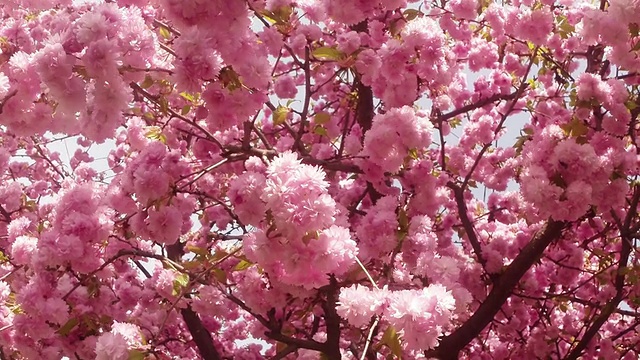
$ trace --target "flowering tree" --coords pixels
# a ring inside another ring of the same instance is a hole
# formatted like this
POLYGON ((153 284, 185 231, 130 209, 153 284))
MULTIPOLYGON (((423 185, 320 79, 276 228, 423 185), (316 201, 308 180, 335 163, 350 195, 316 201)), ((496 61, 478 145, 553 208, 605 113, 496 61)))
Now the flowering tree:
POLYGON ((638 255, 640 185, 637 138, 640 110, 640 1, 440 0, 421 3, 398 0, 121 0, 113 1, 3 0, 0 13, 0 359, 363 359, 470 358, 493 359, 637 359, 640 355, 640 259, 638 255), (114 143, 108 155, 109 173, 98 172, 88 151, 94 143, 114 143), (68 163, 49 145, 66 137, 78 142, 68 163))

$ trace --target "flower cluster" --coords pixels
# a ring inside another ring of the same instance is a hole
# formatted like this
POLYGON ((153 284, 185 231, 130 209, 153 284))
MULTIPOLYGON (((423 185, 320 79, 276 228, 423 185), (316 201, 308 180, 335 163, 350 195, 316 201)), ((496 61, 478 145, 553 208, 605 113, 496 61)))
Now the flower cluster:
POLYGON ((438 345, 438 338, 445 330, 449 328, 455 307, 455 301, 451 293, 444 287, 440 285, 432 285, 420 290, 409 290, 391 291, 387 289, 369 289, 357 284, 341 290, 339 299, 340 304, 337 308, 339 315, 353 325, 359 327, 363 327, 372 322, 374 316, 378 316, 398 331, 406 345, 406 350, 412 351, 428 350, 438 345))

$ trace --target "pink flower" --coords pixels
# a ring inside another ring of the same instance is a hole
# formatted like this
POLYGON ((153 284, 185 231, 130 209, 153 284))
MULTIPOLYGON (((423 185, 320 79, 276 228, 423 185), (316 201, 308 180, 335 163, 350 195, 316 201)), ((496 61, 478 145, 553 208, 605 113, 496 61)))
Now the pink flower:
POLYGON ((258 225, 260 221, 264 218, 266 207, 264 203, 260 198, 266 182, 266 178, 260 174, 252 172, 246 172, 235 179, 231 181, 227 195, 234 206, 235 212, 243 223, 253 225, 258 225))
POLYGON ((368 160, 380 167, 385 172, 395 173, 400 169, 409 150, 416 149, 421 149, 429 146, 431 142, 431 133, 434 127, 429 120, 421 114, 417 114, 412 108, 406 106, 396 109, 392 109, 383 115, 376 115, 373 120, 373 124, 371 130, 366 134, 364 144, 363 155, 368 156, 368 160))
POLYGON ((174 206, 163 206, 156 210, 150 209, 148 213, 148 220, 147 218, 148 228, 152 240, 162 244, 173 244, 178 240, 182 232, 182 215, 174 206))
POLYGON ((324 172, 317 167, 302 164, 293 153, 287 152, 273 160, 267 171, 266 186, 261 198, 272 213, 280 230, 295 234, 303 234, 307 232, 321 229, 330 225, 334 221, 335 202, 327 192, 328 183, 326 182, 324 172))
POLYGON ((89 44, 100 39, 106 38, 112 32, 110 31, 111 25, 103 15, 97 12, 86 12, 76 23, 77 28, 75 32, 79 42, 86 44, 89 44))
POLYGON ((293 99, 296 95, 298 90, 297 90, 295 82, 292 77, 283 75, 277 78, 274 84, 274 90, 277 96, 284 99, 288 98, 293 99))
POLYGON ((21 207, 22 201, 21 197, 22 195, 22 189, 19 183, 14 181, 11 181, 0 186, 0 204, 4 210, 10 213, 17 211, 21 207))
POLYGON ((553 153, 550 159, 548 160, 554 170, 562 174, 563 178, 568 181, 572 181, 575 179, 588 179, 599 167, 600 161, 593 148, 590 144, 578 144, 572 139, 560 142, 554 149, 553 153))
POLYGON ((69 306, 62 298, 52 297, 47 299, 43 302, 37 305, 41 306, 40 310, 43 316, 47 318, 48 320, 61 325, 65 324, 69 318, 69 306))
POLYGON ((468 57, 469 70, 474 71, 478 71, 484 68, 495 68, 498 58, 498 46, 494 43, 474 38, 472 41, 472 45, 468 57))
POLYGON ((116 335, 120 335, 125 339, 128 346, 137 346, 142 344, 143 340, 142 332, 139 326, 131 323, 119 322, 115 321, 112 326, 111 332, 116 335))
POLYGON ((389 305, 384 314, 385 318, 400 332, 408 350, 428 350, 438 345, 438 337, 442 335, 443 331, 450 326, 452 312, 455 308, 455 300, 450 292, 441 285, 431 285, 420 290, 403 290, 389 293, 389 305))
POLYGON ((444 44, 444 35, 442 30, 436 21, 430 17, 425 16, 423 17, 418 17, 410 21, 405 27, 402 32, 403 39, 406 47, 413 49, 417 47, 420 48, 434 50, 439 50, 444 44))
POLYGON ((9 79, 4 73, 0 72, 0 98, 4 98, 6 96, 9 91, 10 87, 9 79))
POLYGON ((363 327, 369 324, 374 316, 381 315, 388 303, 387 299, 389 292, 385 289, 381 290, 377 289, 372 290, 366 287, 359 285, 354 285, 340 290, 339 301, 336 311, 341 317, 354 326, 359 327, 363 327))
POLYGON ((334 225, 320 233, 317 240, 311 240, 308 245, 319 249, 319 255, 315 263, 324 274, 332 273, 338 275, 346 273, 355 262, 358 251, 356 243, 351 237, 348 229, 340 227, 334 225))
POLYGON ((90 44, 89 44, 83 57, 83 61, 90 76, 104 80, 111 80, 120 78, 117 74, 117 70, 119 51, 115 40, 101 39, 90 44))
POLYGON ((554 22, 554 17, 547 7, 536 10, 531 10, 528 8, 521 8, 519 13, 517 13, 517 17, 510 17, 514 31, 514 34, 519 37, 530 41, 537 45, 544 45, 546 40, 553 30, 554 22))
POLYGON ((9 284, 4 281, 0 281, 0 302, 5 303, 5 302, 9 297, 11 293, 11 289, 9 285, 9 284))
POLYGON ((477 2, 473 0, 454 0, 446 4, 451 8, 456 17, 466 19, 474 19, 478 14, 477 6, 478 6, 477 2))
POLYGON ((179 57, 174 60, 176 82, 180 90, 191 92, 197 92, 201 90, 201 84, 202 80, 213 80, 218 74, 222 67, 222 60, 217 52, 210 47, 211 39, 204 33, 195 26, 186 31, 176 40, 174 48, 179 57))
POLYGON ((127 360, 129 357, 127 342, 125 338, 120 334, 115 334, 110 332, 108 333, 104 333, 98 337, 95 348, 96 356, 96 360, 127 360))
POLYGON ((22 236, 18 236, 13 243, 11 249, 11 256, 13 260, 16 264, 22 265, 26 265, 31 263, 34 254, 37 250, 38 239, 34 237, 24 235, 22 236))

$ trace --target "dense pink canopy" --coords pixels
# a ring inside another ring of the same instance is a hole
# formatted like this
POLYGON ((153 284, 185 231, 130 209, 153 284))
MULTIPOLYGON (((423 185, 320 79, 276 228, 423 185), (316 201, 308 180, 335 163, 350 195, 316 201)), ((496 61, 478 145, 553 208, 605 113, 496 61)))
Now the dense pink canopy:
POLYGON ((638 359, 640 355, 639 159, 638 140, 640 105, 640 1, 354 0, 3 0, 0 11, 0 359, 397 359, 638 359), (101 147, 109 169, 99 169, 95 146, 101 147))

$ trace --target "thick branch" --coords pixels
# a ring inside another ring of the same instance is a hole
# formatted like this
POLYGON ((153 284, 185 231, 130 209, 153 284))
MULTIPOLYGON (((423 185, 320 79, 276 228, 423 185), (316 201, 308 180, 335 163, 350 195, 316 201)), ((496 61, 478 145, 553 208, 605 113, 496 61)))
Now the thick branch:
POLYGON ((298 132, 295 138, 296 145, 299 151, 303 154, 307 152, 302 141, 302 138, 305 132, 305 129, 308 122, 308 114, 311 97, 311 76, 310 57, 310 53, 309 44, 305 48, 305 61, 303 67, 305 74, 305 97, 298 132))
POLYGON ((219 354, 213 343, 213 340, 209 331, 205 327, 197 314, 192 309, 190 305, 180 310, 181 314, 190 333, 194 342, 195 342, 202 357, 206 360, 217 360, 221 359, 219 354))
POLYGON ((632 220, 637 214, 637 206, 640 199, 640 189, 636 186, 634 189, 634 195, 631 202, 629 211, 624 223, 620 224, 621 246, 620 256, 616 276, 614 280, 614 285, 616 290, 616 294, 607 304, 586 331, 584 335, 573 350, 564 358, 567 360, 574 360, 578 359, 596 335, 600 329, 609 318, 617 309, 624 296, 624 286, 626 275, 626 269, 632 249, 632 240, 629 235, 629 227, 631 226, 632 220))
POLYGON ((356 86, 358 97, 356 108, 356 119, 358 123, 362 129, 363 137, 364 142, 364 135, 367 131, 371 129, 372 124, 372 120, 375 114, 374 111, 374 106, 373 95, 371 87, 364 85, 358 78, 356 86))
POLYGON ((277 341, 300 348, 314 350, 320 352, 324 352, 324 344, 318 342, 314 340, 307 340, 296 338, 291 337, 284 335, 279 332, 268 331, 264 334, 270 338, 277 341))
POLYGON ((5 104, 9 99, 17 94, 17 90, 13 90, 13 91, 7 94, 0 102, 0 114, 2 114, 3 110, 5 104))
POLYGON ((336 311, 337 297, 337 293, 339 289, 336 279, 332 276, 330 280, 330 285, 327 291, 327 298, 325 303, 323 303, 323 308, 325 315, 325 321, 327 334, 327 338, 325 342, 325 349, 323 352, 329 360, 341 360, 340 347, 340 338, 341 334, 340 323, 340 318, 336 311))
POLYGON ((583 337, 573 350, 564 358, 567 360, 577 360, 604 324, 615 311, 623 298, 624 270, 630 253, 631 247, 629 242, 623 240, 621 254, 620 262, 618 266, 618 273, 615 280, 616 286, 616 296, 608 302, 600 313, 595 319, 590 327, 586 331, 583 337))
POLYGON ((511 100, 517 97, 518 91, 506 95, 500 94, 496 94, 492 96, 485 99, 480 100, 476 102, 462 107, 445 114, 443 114, 438 117, 438 121, 445 121, 455 117, 459 115, 476 109, 481 108, 496 101, 505 100, 511 100))
POLYGON ((457 359, 460 351, 479 335, 482 330, 490 323, 506 301, 510 296, 522 277, 540 257, 544 251, 552 242, 560 237, 563 229, 566 225, 564 222, 549 220, 543 230, 538 233, 520 252, 495 283, 490 293, 473 315, 460 327, 449 335, 444 337, 437 348, 426 352, 426 357, 435 357, 441 359, 457 359))
MULTIPOLYGON (((181 309, 180 313, 191 335, 193 340, 196 345, 201 356, 206 360, 219 360, 221 357, 214 345, 213 340, 209 331, 202 322, 197 313, 194 312, 190 305, 185 308, 181 309)), ((179 262, 183 254, 182 244, 178 241, 177 243, 166 247, 168 257, 173 261, 179 262)))
POLYGON ((293 345, 287 345, 283 350, 275 354, 271 359, 272 360, 278 360, 283 359, 289 355, 290 354, 294 352, 298 349, 298 347, 293 345))
POLYGON ((452 182, 448 182, 448 187, 452 189, 454 194, 458 210, 458 214, 470 243, 477 258, 482 267, 486 270, 486 260, 483 256, 480 242, 477 236, 472 222, 468 215, 468 211, 464 197, 464 190, 459 186, 452 182))
POLYGON ((7 211, 0 205, 0 216, 1 214, 4 219, 4 222, 9 223, 11 222, 11 214, 7 211))

